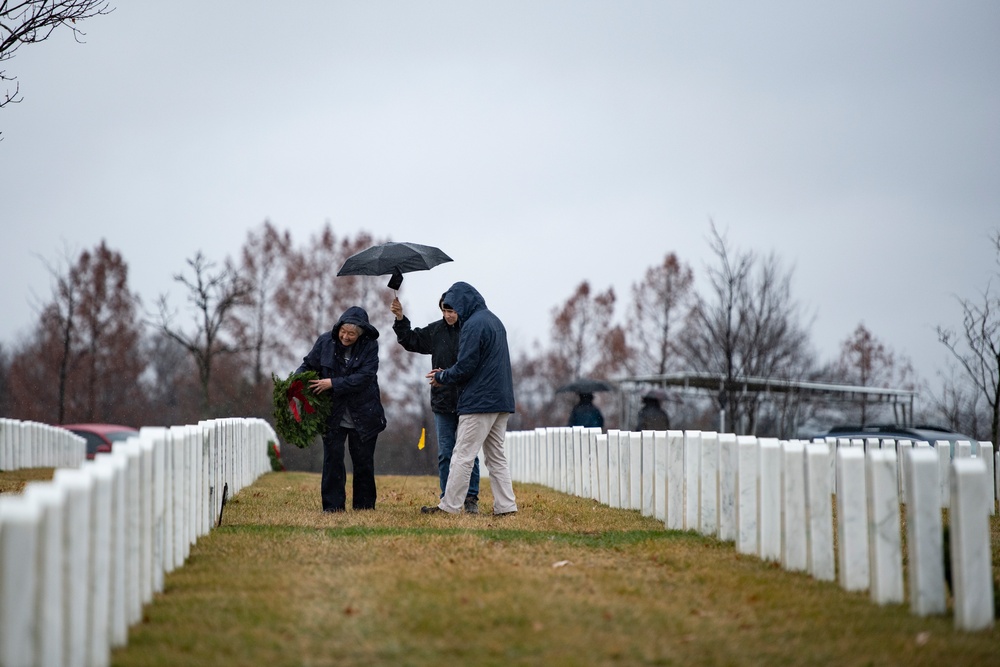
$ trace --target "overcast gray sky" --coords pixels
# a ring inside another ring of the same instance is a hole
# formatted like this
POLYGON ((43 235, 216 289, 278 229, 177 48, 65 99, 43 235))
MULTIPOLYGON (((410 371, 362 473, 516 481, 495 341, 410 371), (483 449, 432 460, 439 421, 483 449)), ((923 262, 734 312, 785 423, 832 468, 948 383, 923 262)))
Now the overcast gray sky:
MULTIPOLYGON (((112 14, 82 23, 87 43, 77 44, 67 32, 22 48, 4 68, 19 79, 23 102, 0 110, 0 285, 0 342, 13 345, 36 321, 35 306, 50 295, 49 263, 106 242, 130 263, 131 283, 149 309, 162 292, 181 305, 172 277, 197 250, 218 261, 237 254, 249 231, 267 219, 302 244, 328 220, 336 231, 438 245, 456 260, 428 272, 407 275, 400 297, 415 321, 432 319, 437 296, 456 279, 474 284, 507 325, 516 346, 547 339, 552 313, 584 279, 600 292, 613 285, 623 305, 645 270, 673 251, 704 280, 711 219, 736 248, 776 253, 794 273, 794 296, 814 318, 810 332, 821 360, 831 360, 860 321, 929 380, 948 360, 933 327, 961 324, 955 296, 977 297, 997 270, 988 237, 1000 224, 1000 1, 659 2, 257 2, 179 0, 168 3, 121 3, 112 14)), ((389 310, 372 317, 387 329, 389 310)))

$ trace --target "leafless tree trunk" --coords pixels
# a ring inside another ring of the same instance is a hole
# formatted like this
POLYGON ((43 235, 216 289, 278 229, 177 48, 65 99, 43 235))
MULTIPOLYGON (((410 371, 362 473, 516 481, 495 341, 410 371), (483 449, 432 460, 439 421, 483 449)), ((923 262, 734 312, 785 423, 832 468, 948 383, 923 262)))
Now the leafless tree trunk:
MULTIPOLYGON (((910 388, 914 387, 912 366, 905 356, 897 355, 861 323, 857 327, 851 336, 841 343, 841 355, 834 369, 836 379, 847 384, 864 387, 899 387, 910 388)), ((872 410, 878 408, 866 394, 859 399, 860 417, 860 426, 869 424, 872 410)))
POLYGON ((42 319, 47 319, 55 325, 59 346, 59 353, 57 387, 57 424, 65 424, 67 386, 70 369, 74 360, 73 341, 75 336, 77 309, 80 298, 80 283, 67 255, 66 261, 68 268, 63 272, 51 264, 45 263, 53 281, 53 289, 52 302, 43 310, 42 319))
POLYGON ((234 309, 250 302, 252 285, 238 274, 233 267, 227 264, 220 272, 212 273, 214 263, 207 261, 200 251, 187 262, 193 273, 192 279, 180 273, 173 276, 174 280, 185 286, 188 291, 187 299, 194 306, 195 330, 191 335, 172 325, 172 315, 168 307, 166 295, 162 295, 159 300, 159 319, 157 327, 165 335, 179 343, 192 357, 198 369, 199 381, 202 393, 202 415, 206 418, 211 416, 212 406, 210 388, 214 360, 219 355, 240 353, 248 350, 224 341, 220 335, 234 309))
POLYGON ((636 340, 632 372, 640 374, 663 374, 678 364, 677 337, 693 295, 693 273, 690 267, 682 264, 674 253, 666 255, 662 264, 648 268, 642 282, 632 285, 631 317, 628 328, 629 336, 636 340))
POLYGON ((718 401, 727 418, 726 428, 736 432, 755 433, 759 398, 754 392, 743 392, 743 379, 748 378, 800 379, 811 365, 806 331, 800 323, 800 307, 792 300, 790 284, 791 272, 783 272, 773 254, 761 260, 751 251, 733 253, 713 224, 711 246, 718 259, 718 265, 708 271, 713 301, 697 296, 685 330, 682 348, 689 367, 694 370, 718 374, 723 377, 718 401))
MULTIPOLYGON (((962 334, 940 326, 937 330, 939 341, 950 350, 980 395, 988 406, 991 413, 990 433, 993 443, 997 442, 1000 423, 1000 299, 990 293, 990 286, 988 283, 980 303, 975 303, 970 299, 958 299, 963 311, 962 334)), ((994 230, 991 240, 996 250, 996 261, 1000 267, 1000 230, 994 230)))
MULTIPOLYGON (((277 319, 275 295, 283 287, 280 283, 291 246, 290 234, 286 231, 282 235, 269 221, 265 221, 259 234, 250 231, 242 250, 240 272, 252 286, 249 302, 245 308, 236 309, 230 322, 232 331, 240 345, 252 351, 253 362, 251 382, 259 388, 265 380, 270 382, 270 373, 265 370, 265 365, 273 361, 273 355, 287 356, 287 344, 280 340, 276 334, 280 327, 277 319)), ((270 368, 280 367, 280 363, 270 363, 270 368)))

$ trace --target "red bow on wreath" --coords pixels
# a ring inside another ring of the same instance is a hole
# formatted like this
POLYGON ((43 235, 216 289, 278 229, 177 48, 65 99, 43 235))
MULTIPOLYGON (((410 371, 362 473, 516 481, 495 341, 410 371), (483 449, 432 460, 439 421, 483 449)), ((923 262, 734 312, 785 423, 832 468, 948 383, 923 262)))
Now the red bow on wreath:
POLYGON ((295 380, 289 387, 286 394, 289 399, 289 406, 292 411, 296 421, 301 423, 301 417, 296 404, 296 399, 302 403, 307 413, 313 413, 315 410, 305 397, 304 393, 305 385, 301 380, 295 380))

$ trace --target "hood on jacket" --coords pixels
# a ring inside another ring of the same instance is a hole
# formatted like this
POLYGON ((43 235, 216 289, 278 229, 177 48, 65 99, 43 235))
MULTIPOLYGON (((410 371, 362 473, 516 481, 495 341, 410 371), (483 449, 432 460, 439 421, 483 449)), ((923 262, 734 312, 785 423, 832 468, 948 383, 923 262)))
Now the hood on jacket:
POLYGON ((452 308, 458 314, 460 322, 464 322, 473 314, 478 310, 486 308, 485 300, 477 290, 469 284, 464 282, 456 282, 446 291, 442 298, 443 302, 452 308))
POLYGON ((379 336, 379 332, 369 321, 367 312, 362 308, 358 306, 352 306, 345 311, 332 329, 332 333, 335 340, 339 340, 339 329, 344 324, 353 324, 361 328, 362 334, 375 341, 379 336))

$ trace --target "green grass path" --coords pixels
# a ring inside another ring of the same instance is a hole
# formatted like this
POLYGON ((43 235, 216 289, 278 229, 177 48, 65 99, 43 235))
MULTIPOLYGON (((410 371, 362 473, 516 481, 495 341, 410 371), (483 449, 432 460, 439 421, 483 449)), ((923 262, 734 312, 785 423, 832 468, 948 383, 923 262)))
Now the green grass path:
MULTIPOLYGON (((865 593, 853 593, 735 552, 733 546, 688 533, 665 531, 661 522, 533 485, 514 484, 521 511, 515 517, 488 517, 492 499, 485 485, 480 516, 420 515, 419 506, 435 502, 437 481, 431 477, 379 477, 379 507, 373 512, 320 513, 318 475, 273 472, 242 491, 226 507, 222 526, 193 545, 188 563, 167 576, 165 588, 145 610, 143 621, 130 629, 128 646, 112 653, 113 665, 261 665, 267 667, 327 665, 498 666, 505 665, 988 665, 1000 663, 1000 630, 975 633, 954 632, 952 615, 929 618, 912 617, 906 605, 875 606, 865 593)), ((996 564, 997 522, 993 520, 993 545, 996 564)))

